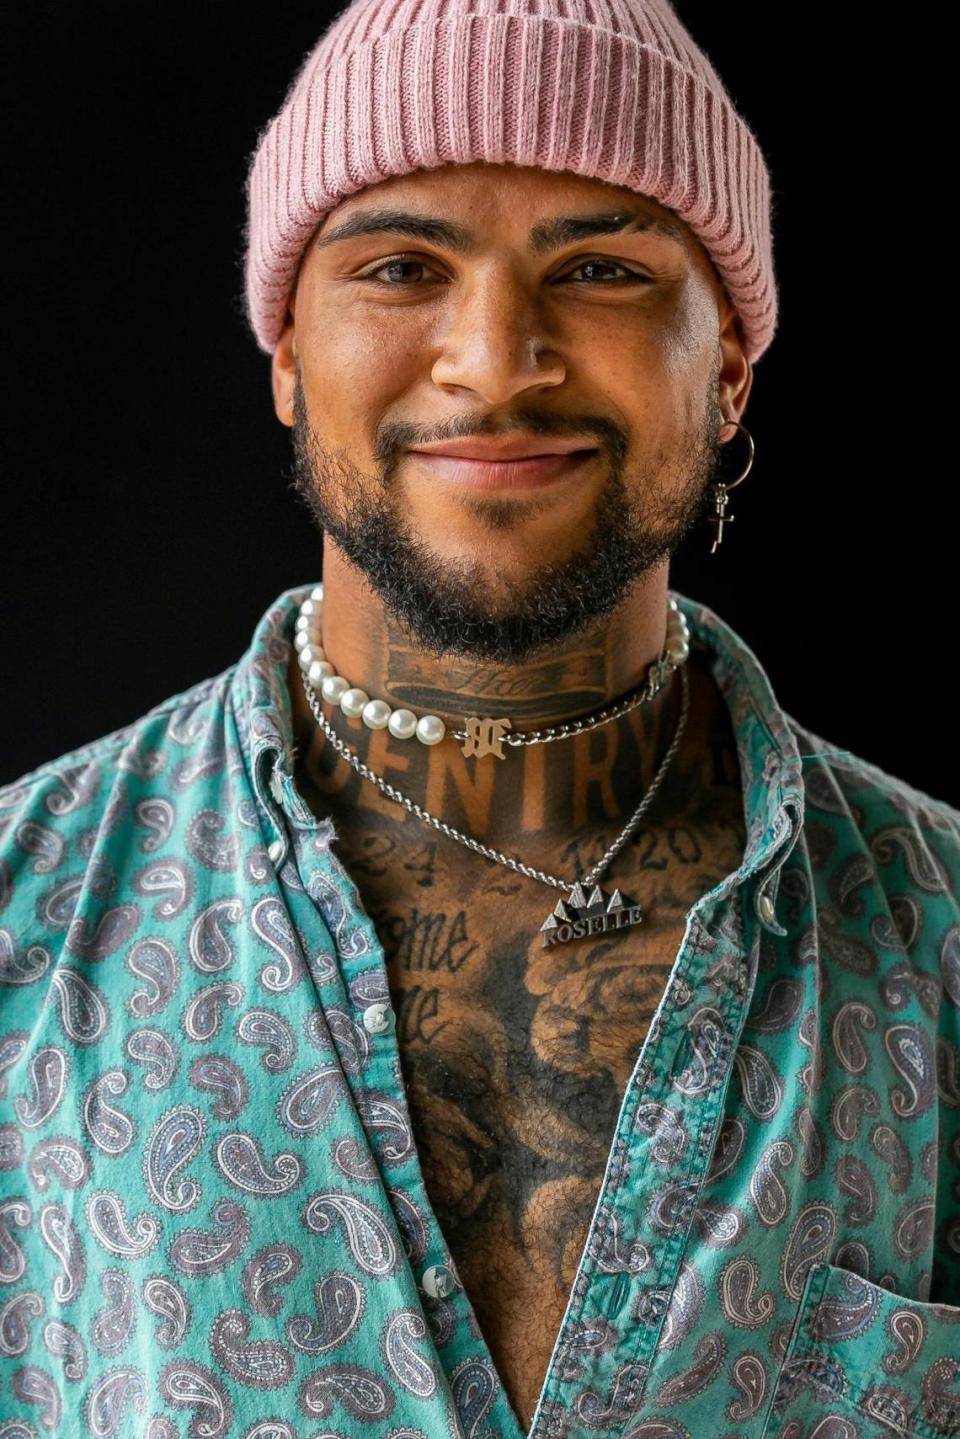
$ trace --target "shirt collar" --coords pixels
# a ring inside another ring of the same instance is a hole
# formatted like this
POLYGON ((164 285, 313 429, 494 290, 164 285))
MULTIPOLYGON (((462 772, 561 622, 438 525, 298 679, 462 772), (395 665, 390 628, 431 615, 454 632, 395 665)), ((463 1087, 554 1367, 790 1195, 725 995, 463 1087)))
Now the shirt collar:
POLYGON ((286 680, 298 609, 317 581, 286 589, 274 600, 258 622, 250 646, 235 667, 232 688, 238 734, 257 803, 282 841, 286 841, 284 818, 297 827, 319 828, 320 822, 305 803, 294 785, 294 741, 291 701, 286 680))
POLYGON ((801 756, 791 719, 777 701, 770 681, 754 651, 717 613, 704 604, 670 590, 688 620, 692 644, 704 646, 709 656, 709 667, 728 704, 739 755, 747 839, 742 865, 711 893, 717 902, 747 877, 755 877, 752 901, 756 916, 766 929, 783 937, 789 931, 776 919, 775 906, 781 869, 797 843, 804 825, 805 803, 801 756))
MULTIPOLYGON (((669 590, 689 623, 692 644, 706 647, 712 672, 728 703, 738 747, 744 796, 747 844, 739 875, 753 874, 771 864, 774 854, 782 851, 777 870, 795 843, 804 815, 801 758, 789 719, 776 700, 770 681, 754 652, 730 626, 705 604, 669 590), (788 833, 793 843, 781 846, 788 833)), ((234 668, 233 700, 239 735, 257 801, 282 840, 286 839, 283 817, 296 828, 319 828, 321 823, 304 802, 294 784, 294 744, 287 670, 299 607, 317 581, 287 589, 272 603, 258 623, 249 648, 234 668)))
POLYGON ((753 650, 716 612, 700 602, 670 591, 688 620, 693 642, 703 645, 710 654, 710 669, 728 704, 737 741, 744 789, 748 832, 745 862, 762 855, 770 841, 781 834, 783 810, 794 809, 797 823, 803 822, 804 788, 801 757, 792 722, 775 697, 771 682, 753 650))

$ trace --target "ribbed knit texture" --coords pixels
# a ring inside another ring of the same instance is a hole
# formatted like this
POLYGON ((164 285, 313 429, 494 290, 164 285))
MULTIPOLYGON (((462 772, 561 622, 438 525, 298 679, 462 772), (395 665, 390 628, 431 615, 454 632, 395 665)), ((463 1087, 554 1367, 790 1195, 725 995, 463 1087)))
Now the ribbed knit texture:
POLYGON ((570 171, 634 189, 677 213, 703 243, 742 318, 750 360, 757 361, 773 337, 777 316, 768 173, 758 142, 727 96, 716 72, 666 0, 356 0, 334 20, 303 62, 278 113, 260 133, 247 177, 246 300, 248 318, 261 349, 272 354, 282 330, 287 302, 305 245, 329 210, 352 193, 393 175, 478 160, 570 171))

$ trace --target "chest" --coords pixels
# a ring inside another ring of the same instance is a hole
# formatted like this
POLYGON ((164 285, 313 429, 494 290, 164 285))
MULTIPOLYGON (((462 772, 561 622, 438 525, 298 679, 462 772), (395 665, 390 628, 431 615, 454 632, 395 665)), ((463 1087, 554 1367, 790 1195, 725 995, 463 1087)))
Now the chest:
POLYGON ((342 838, 339 849, 383 944, 408 1105, 427 1193, 502 1380, 522 1422, 529 1424, 559 1330, 598 1198, 624 1092, 684 935, 686 893, 664 885, 662 905, 636 926, 544 949, 539 928, 556 903, 556 893, 538 882, 482 860, 448 868, 437 869, 432 841, 381 864, 368 840, 359 849, 342 838))
POLYGON ((616 943, 543 951, 538 931, 541 910, 524 922, 525 905, 518 905, 500 945, 494 939, 476 979, 427 985, 423 978, 395 967, 394 992, 407 1094, 427 1191, 505 1388, 524 1427, 529 1428, 591 1224, 625 1090, 682 939, 682 921, 643 939, 620 934, 616 943), (428 1033, 421 1021, 426 1011, 435 1029, 428 1033))

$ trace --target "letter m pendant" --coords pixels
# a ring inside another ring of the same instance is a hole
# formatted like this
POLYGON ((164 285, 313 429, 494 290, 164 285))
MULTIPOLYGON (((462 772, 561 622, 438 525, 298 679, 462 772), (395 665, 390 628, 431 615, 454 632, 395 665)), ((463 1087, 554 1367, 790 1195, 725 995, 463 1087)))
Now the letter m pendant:
POLYGON ((466 739, 462 746, 462 752, 466 757, 493 755, 499 758, 505 758, 502 746, 505 731, 513 727, 509 718, 496 719, 476 717, 470 717, 465 720, 466 739))

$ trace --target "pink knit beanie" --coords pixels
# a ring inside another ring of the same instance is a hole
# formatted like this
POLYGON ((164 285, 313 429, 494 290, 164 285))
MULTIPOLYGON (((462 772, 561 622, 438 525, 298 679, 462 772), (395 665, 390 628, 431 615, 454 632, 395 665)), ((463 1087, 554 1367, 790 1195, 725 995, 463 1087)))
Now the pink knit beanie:
POLYGON ((272 355, 286 319, 286 306, 306 244, 329 210, 345 197, 390 176, 479 160, 568 171, 634 189, 674 211, 703 243, 743 321, 748 357, 755 362, 771 342, 776 325, 777 299, 772 254, 769 176, 758 142, 733 107, 715 71, 666 0, 355 0, 332 22, 295 75, 281 109, 259 134, 247 179, 245 288, 247 316, 260 348, 272 355))

